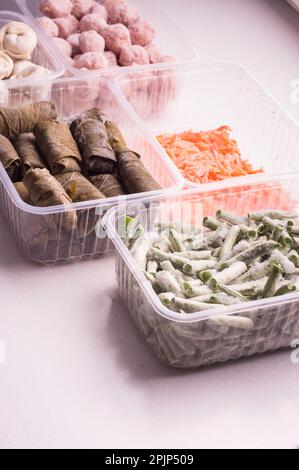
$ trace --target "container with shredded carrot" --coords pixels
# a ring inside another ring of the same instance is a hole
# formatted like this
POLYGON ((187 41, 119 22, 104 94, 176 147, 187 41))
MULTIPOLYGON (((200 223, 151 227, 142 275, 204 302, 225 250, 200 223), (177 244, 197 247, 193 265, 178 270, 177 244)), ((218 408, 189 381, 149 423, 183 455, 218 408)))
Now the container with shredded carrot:
POLYGON ((241 154, 236 141, 230 137, 231 128, 228 126, 222 126, 214 130, 195 132, 190 130, 182 133, 164 134, 157 136, 158 140, 186 179, 195 183, 206 183, 224 180, 230 178, 255 174, 263 172, 263 169, 253 169, 252 165, 246 160, 241 158, 241 154))

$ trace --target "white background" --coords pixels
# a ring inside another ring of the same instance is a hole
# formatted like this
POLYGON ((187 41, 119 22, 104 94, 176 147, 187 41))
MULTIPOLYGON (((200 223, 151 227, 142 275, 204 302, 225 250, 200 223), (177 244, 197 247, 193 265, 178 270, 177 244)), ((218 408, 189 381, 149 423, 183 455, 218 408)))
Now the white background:
MULTIPOLYGON (((222 447, 276 447, 291 448, 299 446, 299 367, 291 364, 289 351, 281 352, 199 371, 174 370, 160 364, 143 343, 120 302, 114 277, 114 263, 112 258, 54 267, 43 267, 26 261, 16 246, 4 221, 0 215, 0 340, 5 342, 6 363, 0 366, 0 447, 97 447, 102 448, 169 447, 209 448, 222 447)), ((159 0, 160 4, 198 48, 203 59, 225 59, 244 63, 295 117, 299 120, 299 106, 290 102, 291 81, 299 76, 299 15, 282 0, 159 0)), ((3 9, 12 3, 1 0, 0 4, 3 9)))

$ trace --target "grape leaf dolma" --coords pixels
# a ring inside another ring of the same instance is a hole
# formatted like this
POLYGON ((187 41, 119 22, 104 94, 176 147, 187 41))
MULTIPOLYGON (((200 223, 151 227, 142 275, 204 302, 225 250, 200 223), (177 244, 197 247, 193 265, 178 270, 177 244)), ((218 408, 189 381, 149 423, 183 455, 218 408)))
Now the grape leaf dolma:
POLYGON ((87 201, 105 198, 104 194, 99 191, 95 186, 79 172, 74 172, 70 173, 65 173, 55 176, 73 202, 78 202, 87 201))
POLYGON ((70 127, 72 134, 78 145, 82 154, 85 170, 88 175, 107 174, 113 174, 116 168, 116 157, 109 141, 106 128, 101 116, 100 109, 94 108, 83 114, 72 122, 70 127))
POLYGON ((9 140, 4 136, 0 134, 0 161, 3 165, 11 180, 15 183, 19 178, 20 174, 20 170, 21 160, 15 149, 9 140))
POLYGON ((23 182, 16 182, 18 183, 14 183, 15 188, 17 191, 22 200, 28 204, 32 204, 29 194, 23 182))
POLYGON ((160 185, 155 180, 148 171, 140 160, 140 155, 129 149, 119 129, 116 124, 109 121, 106 121, 105 125, 107 129, 110 142, 113 149, 117 157, 118 174, 124 186, 128 193, 137 193, 151 191, 161 189, 160 185))
POLYGON ((17 137, 14 144, 17 151, 21 159, 22 165, 22 171, 23 177, 28 170, 38 168, 42 169, 46 167, 39 152, 34 135, 31 133, 25 133, 17 137))
POLYGON ((15 139, 20 134, 32 132, 34 126, 38 121, 56 119, 57 115, 55 104, 51 102, 41 101, 33 104, 29 104, 16 109, 0 107, 0 133, 11 140, 15 139))
POLYGON ((115 175, 109 174, 97 175, 89 177, 90 182, 100 191, 108 198, 113 197, 121 196, 127 194, 122 184, 118 178, 115 175))
POLYGON ((41 151, 43 156, 47 162, 52 174, 55 175, 66 172, 81 171, 80 165, 82 160, 77 144, 73 138, 67 123, 53 120, 44 121, 46 120, 37 123, 34 127, 33 132, 35 136, 37 144, 41 151))
MULTIPOLYGON (((72 202, 70 198, 65 191, 59 182, 51 175, 47 169, 34 169, 28 171, 24 177, 23 182, 28 192, 33 205, 39 207, 47 207, 59 205, 63 205, 67 208, 72 202)), ((55 226, 54 230, 57 234, 61 231, 67 233, 72 232, 76 228, 77 220, 76 212, 73 210, 66 210, 65 212, 54 214, 45 215, 45 219, 53 232, 53 220, 55 226)))
MULTIPOLYGON (((106 197, 97 188, 93 186, 89 180, 84 177, 81 173, 77 172, 65 173, 55 176, 73 202, 75 203, 84 201, 99 200, 106 197)), ((77 230, 79 238, 84 238, 89 234, 95 231, 95 227, 97 223, 96 210, 94 207, 89 209, 85 209, 77 210, 77 215, 78 219, 77 230)), ((95 232, 93 236, 96 236, 95 232)))

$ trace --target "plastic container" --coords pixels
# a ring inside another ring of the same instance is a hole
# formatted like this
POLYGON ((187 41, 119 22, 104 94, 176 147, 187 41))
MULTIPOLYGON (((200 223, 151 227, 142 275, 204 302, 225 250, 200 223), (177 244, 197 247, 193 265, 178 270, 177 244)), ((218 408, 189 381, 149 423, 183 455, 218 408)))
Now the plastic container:
MULTIPOLYGON (((171 56, 175 58, 177 64, 183 64, 193 62, 198 59, 198 53, 189 42, 180 30, 157 5, 154 0, 129 0, 128 3, 137 8, 141 15, 155 27, 156 31, 156 37, 155 42, 164 55, 171 56)), ((16 0, 19 7, 27 17, 34 19, 42 15, 39 9, 41 0, 16 0)), ((103 76, 109 76, 117 74, 122 70, 126 70, 129 73, 137 69, 150 70, 156 68, 158 64, 148 65, 148 66, 114 67, 104 70, 86 72, 89 75, 103 76)), ((78 77, 85 77, 86 73, 77 68, 66 64, 66 69, 72 74, 78 77)), ((64 64, 64 58, 60 51, 55 47, 57 55, 64 64)), ((161 67, 171 64, 171 62, 164 62, 161 67)), ((37 22, 35 27, 39 28, 37 22)))
MULTIPOLYGON (((232 135, 237 141, 243 158, 248 159, 255 169, 263 168, 267 174, 273 175, 288 171, 292 171, 298 169, 299 137, 299 126, 291 117, 242 66, 224 62, 217 62, 208 64, 194 64, 182 67, 174 66, 166 70, 160 70, 156 74, 135 72, 134 77, 130 75, 121 75, 115 79, 120 90, 154 138, 159 134, 185 131, 191 129, 196 131, 213 129, 223 125, 229 125, 232 129, 232 135)), ((185 179, 185 187, 196 188, 203 186, 185 179)), ((255 176, 246 176, 239 178, 234 178, 229 181, 249 181, 255 176)), ((208 187, 221 187, 223 181, 208 183, 208 187)))
MULTIPOLYGON (((162 194, 168 194, 178 191, 184 183, 178 171, 160 151, 159 147, 149 139, 139 122, 135 122, 134 113, 119 103, 110 86, 105 80, 79 80, 75 78, 57 80, 48 84, 48 94, 46 98, 55 102, 60 117, 67 118, 96 106, 100 107, 109 119, 118 123, 129 145, 142 155, 142 160, 151 173, 164 189, 116 198, 78 203, 73 204, 67 207, 61 206, 45 208, 38 208, 27 204, 21 200, 19 196, 2 165, 0 163, 0 205, 9 223, 21 249, 29 259, 43 263, 53 263, 57 261, 94 256, 108 252, 113 247, 104 233, 95 233, 104 212, 116 204, 125 200, 133 202, 145 198, 155 198, 162 194), (71 233, 65 231, 66 220, 70 211, 75 211, 78 221, 78 228, 71 233)), ((21 88, 13 90, 8 105, 20 106, 28 101, 21 88)), ((44 87, 48 83, 44 81, 40 92, 35 87, 32 91, 30 101, 39 101, 41 97, 45 100, 44 87)))
POLYGON ((103 219, 103 224, 110 238, 116 247, 116 273, 121 297, 127 309, 147 343, 161 360, 169 365, 177 367, 198 367, 240 358, 288 347, 299 337, 299 292, 293 294, 226 307, 222 307, 208 311, 190 314, 175 313, 163 305, 144 276, 118 233, 124 214, 134 217, 139 217, 147 227, 151 227, 158 214, 172 213, 173 217, 172 221, 194 223, 194 217, 198 221, 207 215, 214 215, 217 208, 226 208, 235 213, 246 214, 249 210, 276 209, 299 208, 299 174, 296 175, 289 175, 263 182, 258 179, 248 186, 234 184, 234 186, 206 191, 200 189, 184 191, 170 198, 162 198, 156 206, 145 205, 138 207, 121 207, 110 210, 103 219), (245 325, 232 326, 229 321, 232 316, 237 317, 245 317, 245 325), (212 319, 221 315, 221 322, 212 319), (182 214, 189 215, 187 220, 182 214))
MULTIPOLYGON (((16 21, 23 22, 32 28, 38 36, 38 42, 31 59, 33 63, 44 67, 50 70, 50 74, 46 79, 54 79, 60 77, 65 73, 65 69, 52 50, 47 40, 42 36, 40 36, 39 32, 32 21, 28 18, 18 13, 7 11, 0 11, 0 28, 11 21, 16 21)), ((31 77, 20 79, 2 80, 4 87, 0 94, 0 105, 5 104, 9 99, 9 95, 17 86, 20 93, 20 86, 23 86, 23 93, 28 96, 28 94, 32 91, 34 82, 40 91, 41 87, 40 82, 42 81, 40 77, 34 79, 31 77)), ((47 94, 47 88, 44 93, 47 94)))

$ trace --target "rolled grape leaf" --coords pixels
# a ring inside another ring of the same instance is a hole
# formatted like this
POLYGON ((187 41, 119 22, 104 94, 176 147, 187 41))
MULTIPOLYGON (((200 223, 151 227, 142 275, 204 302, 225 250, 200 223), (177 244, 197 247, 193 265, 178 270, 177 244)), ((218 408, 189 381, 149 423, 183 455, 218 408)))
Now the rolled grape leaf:
MULTIPOLYGON (((59 182, 51 175, 47 169, 34 169, 28 171, 24 177, 23 182, 28 192, 33 205, 39 207, 47 207, 59 205, 63 205, 67 208, 72 202, 70 198, 65 191, 59 182)), ((73 210, 67 210, 63 213, 51 214, 45 217, 47 224, 51 228, 51 232, 56 237, 60 236, 60 233, 67 233, 72 232, 76 228, 77 220, 76 212, 73 210)))
POLYGON ((56 119, 57 115, 55 104, 51 102, 42 101, 33 104, 29 104, 19 108, 8 108, 0 107, 0 133, 11 140, 15 139, 20 134, 32 132, 33 128, 38 121, 56 119))
POLYGON ((32 204, 29 194, 23 182, 16 182, 18 183, 14 183, 15 188, 17 191, 22 200, 28 204, 32 204))
POLYGON ((47 162, 52 174, 56 175, 61 173, 79 171, 82 160, 77 144, 73 138, 67 123, 50 120, 37 122, 34 127, 33 132, 35 136, 37 144, 41 151, 43 156, 47 162))
POLYGON ((105 175, 97 175, 89 177, 90 182, 100 191, 108 198, 113 197, 121 196, 127 194, 122 184, 118 178, 114 175, 107 174, 105 175))
POLYGON ((98 190, 94 185, 79 172, 73 172, 71 173, 65 173, 55 176, 73 202, 78 202, 87 201, 105 198, 105 195, 98 190))
POLYGON ((110 174, 114 172, 116 168, 116 157, 108 138, 107 131, 102 119, 99 109, 95 108, 88 111, 72 122, 70 128, 71 132, 79 147, 82 154, 85 170, 88 175, 106 174, 110 174))
POLYGON ((22 165, 22 175, 24 176, 28 170, 33 169, 39 168, 41 169, 46 168, 41 155, 37 146, 35 136, 31 133, 26 133, 18 136, 15 142, 15 147, 21 159, 22 165))
POLYGON ((21 160, 15 149, 9 140, 4 136, 0 134, 0 161, 3 165, 11 180, 15 183, 19 178, 20 174, 20 170, 21 160))
POLYGON ((151 191, 161 189, 161 187, 151 175, 140 160, 140 155, 128 148, 124 138, 116 124, 109 121, 106 121, 105 125, 107 129, 110 142, 113 149, 117 157, 118 170, 118 174, 124 186, 128 193, 137 193, 151 191))

